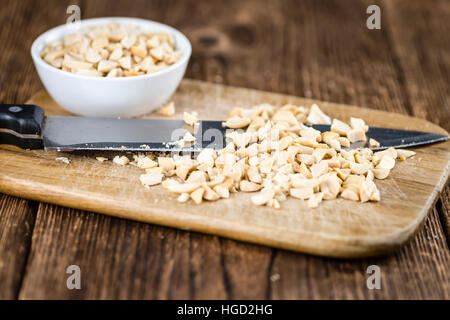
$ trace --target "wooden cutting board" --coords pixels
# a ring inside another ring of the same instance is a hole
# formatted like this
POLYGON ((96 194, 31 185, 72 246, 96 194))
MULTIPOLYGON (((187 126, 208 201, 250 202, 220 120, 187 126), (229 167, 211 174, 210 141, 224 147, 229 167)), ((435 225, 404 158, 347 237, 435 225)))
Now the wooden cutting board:
MULTIPOLYGON (((44 202, 92 211, 109 215, 188 230, 192 230, 275 247, 319 255, 338 257, 360 257, 377 255, 391 251, 403 245, 416 233, 449 177, 450 165, 450 141, 416 149, 417 155, 403 162, 398 162, 388 179, 375 181, 381 192, 381 202, 364 204, 343 199, 322 202, 318 208, 310 210, 302 200, 290 199, 282 203, 281 210, 253 206, 250 201, 251 194, 232 194, 231 198, 196 205, 191 202, 183 204, 176 201, 176 195, 168 192, 159 186, 146 190, 139 182, 140 169, 133 166, 121 167, 110 162, 100 163, 91 155, 59 154, 55 152, 27 151, 4 145, 0 146, 0 192, 44 202), (59 156, 67 156, 71 161, 70 165, 54 160, 59 156)), ((265 102, 279 105, 289 103, 308 106, 315 102, 331 116, 347 121, 350 115, 363 118, 369 125, 405 129, 413 129, 444 134, 448 134, 445 130, 427 121, 402 115, 345 105, 322 102, 291 96, 189 80, 184 80, 173 98, 177 107, 176 117, 180 119, 184 110, 196 110, 203 119, 224 119, 232 107, 240 106, 246 107, 265 102)), ((48 115, 70 115, 56 104, 45 91, 41 91, 27 102, 42 106, 48 115)), ((158 117, 155 113, 146 117, 158 117)))

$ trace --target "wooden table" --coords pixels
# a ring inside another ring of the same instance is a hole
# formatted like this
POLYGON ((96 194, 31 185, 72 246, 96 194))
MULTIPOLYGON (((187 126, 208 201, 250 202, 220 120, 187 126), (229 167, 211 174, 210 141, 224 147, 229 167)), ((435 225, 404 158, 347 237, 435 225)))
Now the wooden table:
MULTIPOLYGON (((450 3, 446 1, 397 0, 393 1, 287 1, 236 0, 156 1, 12 1, 2 1, 0 13, 0 103, 22 103, 42 87, 32 63, 29 52, 32 40, 45 30, 65 22, 67 5, 79 3, 83 18, 102 16, 135 16, 164 22, 178 28, 189 37, 193 45, 193 54, 186 77, 239 86, 248 87, 398 112, 428 119, 450 131, 450 3), (375 3, 381 7, 381 30, 368 30, 366 26, 366 7, 375 3)), ((450 298, 450 237, 450 189, 448 183, 418 236, 400 251, 380 258, 357 260, 326 259, 248 244, 222 238, 129 221, 77 210, 0 195, 0 299, 60 298, 157 299, 267 299, 413 299, 450 298), (70 265, 80 265, 82 290, 68 290, 66 268, 70 265), (369 290, 366 285, 368 265, 379 265, 381 272, 381 290, 369 290)))

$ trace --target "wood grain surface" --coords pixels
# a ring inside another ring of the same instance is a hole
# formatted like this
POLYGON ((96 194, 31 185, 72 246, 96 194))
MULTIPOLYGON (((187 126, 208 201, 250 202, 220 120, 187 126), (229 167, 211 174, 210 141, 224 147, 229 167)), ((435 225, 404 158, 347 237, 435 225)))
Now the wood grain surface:
MULTIPOLYGON (((3 49, 0 53, 0 103, 24 102, 42 87, 28 54, 32 40, 45 30, 65 22, 67 5, 81 4, 83 18, 102 16, 134 16, 162 21, 178 28, 190 38, 194 51, 187 75, 191 78, 290 94, 340 103, 351 104, 423 117, 450 131, 449 83, 450 63, 450 39, 444 36, 450 30, 449 1, 351 1, 326 0, 320 1, 218 1, 20 1, 2 1, 0 37, 3 49), (366 30, 365 23, 367 5, 378 3, 382 11, 382 30, 366 30)), ((1 297, 14 298, 238 298, 384 299, 389 298, 415 299, 450 298, 448 224, 450 212, 448 186, 426 221, 424 229, 401 251, 382 258, 351 261, 319 258, 208 236, 128 221, 41 203, 28 202, 3 195, 0 224, 0 282, 9 281, 10 285, 0 287, 1 297), (70 263, 82 266, 82 291, 71 291, 60 285, 66 279, 65 268, 70 263), (4 244, 15 234, 4 232, 36 216, 31 238, 24 237, 13 247, 4 244), (380 266, 382 273, 382 290, 368 290, 365 284, 367 278, 366 267, 372 264, 380 266), (16 263, 10 263, 10 253, 15 253, 16 263)))
MULTIPOLYGON (((0 181, 0 192, 69 207, 93 211, 123 218, 212 234, 249 242, 318 255, 345 258, 375 256, 398 249, 415 234, 440 193, 450 173, 450 141, 413 149, 418 153, 413 158, 398 163, 388 179, 376 181, 383 201, 376 203, 363 203, 340 199, 322 202, 318 209, 308 209, 306 202, 291 198, 283 203, 280 210, 255 206, 250 202, 250 193, 238 193, 231 195, 230 199, 203 203, 199 207, 191 203, 179 203, 176 199, 178 195, 169 192, 161 186, 155 186, 146 191, 138 180, 143 171, 133 166, 120 167, 110 162, 100 163, 94 157, 100 155, 111 158, 118 153, 101 154, 85 153, 81 154, 49 152, 42 150, 27 151, 5 146, 0 147, 0 166, 2 170, 0 181), (62 156, 69 158, 70 164, 54 161, 62 156)), ((449 135, 445 130, 425 120, 383 111, 332 103, 261 91, 227 86, 185 79, 172 98, 178 109, 173 119, 181 119, 184 111, 197 112, 201 119, 225 119, 232 106, 245 107, 266 103, 277 105, 293 104, 309 107, 316 102, 330 117, 348 122, 351 116, 364 119, 369 126, 412 129, 449 135)), ((60 107, 44 90, 25 103, 41 106, 48 116, 71 115, 60 107)), ((154 113, 145 117, 156 117, 154 113)))

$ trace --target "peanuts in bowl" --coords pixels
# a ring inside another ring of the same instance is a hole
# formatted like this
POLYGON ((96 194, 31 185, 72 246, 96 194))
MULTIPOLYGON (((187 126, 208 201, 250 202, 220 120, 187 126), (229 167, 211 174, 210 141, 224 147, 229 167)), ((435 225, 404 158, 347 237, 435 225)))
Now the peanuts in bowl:
POLYGON ((186 36, 176 29, 164 24, 144 19, 119 17, 85 19, 80 21, 79 29, 75 30, 69 25, 62 25, 46 31, 35 40, 31 48, 31 55, 40 79, 50 96, 63 108, 73 114, 90 117, 134 117, 143 115, 160 108, 169 101, 184 76, 192 51, 191 45, 186 36))
POLYGON ((80 31, 66 35, 62 40, 57 40, 48 44, 41 53, 41 57, 49 64, 59 69, 81 75, 101 77, 127 77, 153 73, 164 69, 178 61, 181 57, 182 53, 176 49, 173 36, 167 32, 145 32, 131 24, 127 25, 116 23, 109 23, 102 26, 92 26, 80 31))

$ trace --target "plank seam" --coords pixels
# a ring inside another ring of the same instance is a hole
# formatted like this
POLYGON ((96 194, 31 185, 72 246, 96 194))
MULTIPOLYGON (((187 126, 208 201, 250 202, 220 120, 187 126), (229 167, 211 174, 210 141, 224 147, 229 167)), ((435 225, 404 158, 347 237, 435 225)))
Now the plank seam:
MULTIPOLYGON (((400 62, 400 58, 396 52, 393 43, 391 32, 389 32, 390 28, 389 29, 390 22, 387 23, 388 26, 381 29, 386 41, 387 46, 391 55, 392 60, 394 69, 396 73, 402 95, 405 100, 405 104, 404 106, 409 115, 413 116, 414 115, 412 106, 411 102, 411 98, 407 90, 405 73, 403 68, 400 62)), ((384 20, 390 21, 390 18, 384 20)), ((390 10, 386 10, 387 12, 390 10)), ((386 15, 389 16, 389 14, 386 15)))
POLYGON ((447 249, 449 249, 450 247, 450 236, 449 231, 447 227, 445 227, 449 225, 449 214, 448 209, 446 209, 442 200, 442 196, 443 197, 447 196, 447 192, 446 189, 450 187, 450 179, 449 179, 444 187, 438 200, 435 206, 438 214, 438 219, 446 239, 447 249))
POLYGON ((229 277, 227 272, 225 260, 225 256, 224 252, 223 243, 224 239, 220 238, 219 237, 220 253, 220 262, 223 272, 222 278, 223 278, 226 295, 227 300, 231 299, 231 285, 229 277))
POLYGON ((30 260, 30 257, 31 249, 33 245, 33 239, 35 231, 36 222, 37 216, 39 210, 39 206, 43 204, 42 203, 34 201, 30 201, 30 205, 32 208, 33 213, 32 226, 30 226, 31 230, 31 234, 30 239, 27 243, 27 245, 25 249, 26 258, 20 271, 21 275, 20 279, 18 283, 17 290, 14 295, 16 300, 19 299, 20 294, 22 290, 24 280, 26 276, 27 271, 30 260))
POLYGON ((268 284, 267 285, 266 299, 269 300, 271 296, 272 288, 272 281, 271 279, 273 270, 274 262, 276 256, 278 252, 278 250, 276 249, 271 249, 271 253, 269 262, 267 270, 267 274, 266 279, 268 284))

